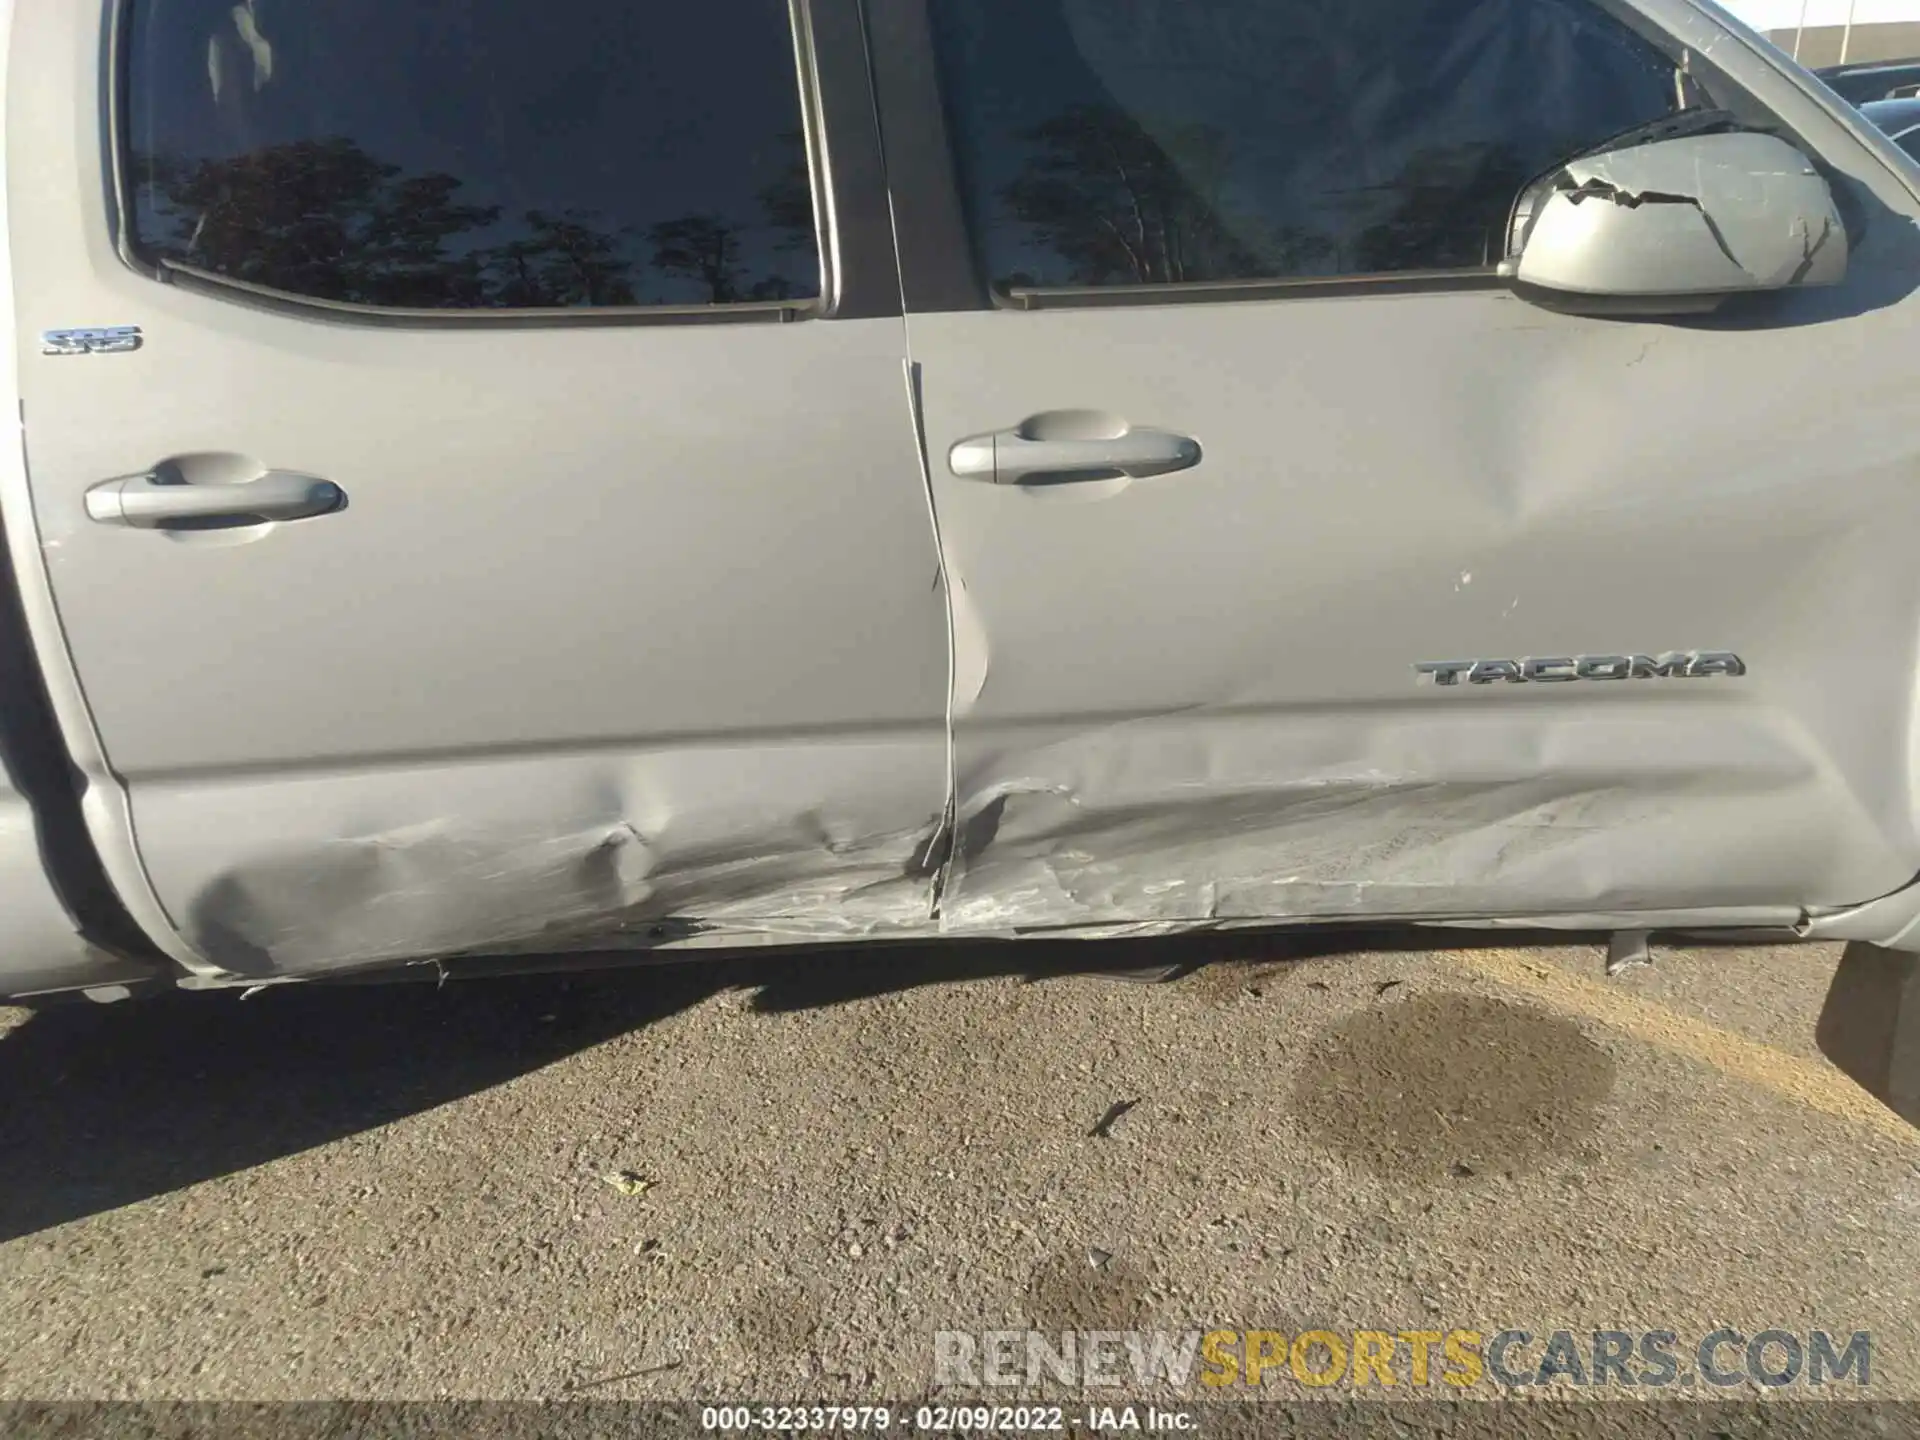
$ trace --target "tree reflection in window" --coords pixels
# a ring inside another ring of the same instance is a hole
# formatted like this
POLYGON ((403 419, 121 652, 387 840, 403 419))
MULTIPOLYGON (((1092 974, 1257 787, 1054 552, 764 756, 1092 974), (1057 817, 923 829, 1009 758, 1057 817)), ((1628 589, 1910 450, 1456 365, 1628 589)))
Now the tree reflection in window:
MULTIPOLYGON (((1265 224, 1259 216, 1237 212, 1225 195, 1232 168, 1228 139, 1217 129, 1201 125, 1155 125, 1153 135, 1140 122, 1111 106, 1077 105, 1019 135, 1031 148, 1019 175, 1000 191, 1007 214, 1028 227, 1037 246, 1064 265, 1064 282, 1075 285, 1164 284, 1487 266, 1500 259, 1511 202, 1531 176, 1511 146, 1474 143, 1432 147, 1415 155, 1386 183, 1332 192, 1328 197, 1340 214, 1332 232, 1297 224, 1265 224)), ((1002 287, 1045 283, 1028 270, 998 275, 1002 287)))
POLYGON ((1226 172, 1226 139, 1218 130, 1196 125, 1172 127, 1168 143, 1157 143, 1132 117, 1110 106, 1083 103, 1021 133, 1033 148, 1022 172, 1002 192, 1009 211, 1032 229, 1039 240, 1065 263, 1076 284, 1173 284, 1255 273, 1257 256, 1231 233, 1223 217, 1219 186, 1226 172))
POLYGON ((220 159, 142 158, 134 216, 138 240, 151 254, 227 278, 297 295, 371 306, 415 308, 556 308, 675 304, 716 305, 817 295, 812 205, 805 156, 794 133, 792 166, 758 196, 759 213, 742 218, 700 213, 661 221, 638 231, 582 209, 504 213, 502 207, 464 202, 462 181, 448 174, 408 174, 343 138, 295 141, 220 159))
POLYGON ((1040 0, 930 0, 945 114, 970 233, 987 274, 1003 288, 1165 285, 1487 268, 1503 258, 1510 207, 1529 180, 1571 154, 1686 103, 1674 61, 1619 18, 1610 0, 1040 0))

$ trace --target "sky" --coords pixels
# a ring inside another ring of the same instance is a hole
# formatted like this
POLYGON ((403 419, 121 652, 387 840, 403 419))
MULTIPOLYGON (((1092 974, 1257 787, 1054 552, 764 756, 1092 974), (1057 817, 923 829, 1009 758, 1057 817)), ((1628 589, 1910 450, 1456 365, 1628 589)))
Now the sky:
MULTIPOLYGON (((1800 22, 1802 0, 1719 0, 1724 7, 1755 28, 1763 31, 1793 27, 1800 22)), ((1891 21, 1920 21, 1920 0, 1853 0, 1854 24, 1877 23, 1891 21)), ((1806 0, 1806 22, 1807 26, 1843 24, 1847 18, 1850 0, 1806 0)))

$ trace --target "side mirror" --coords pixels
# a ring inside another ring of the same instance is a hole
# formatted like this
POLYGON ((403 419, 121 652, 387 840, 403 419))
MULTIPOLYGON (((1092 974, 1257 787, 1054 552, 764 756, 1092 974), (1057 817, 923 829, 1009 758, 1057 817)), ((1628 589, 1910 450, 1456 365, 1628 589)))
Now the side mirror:
POLYGON ((1516 204, 1510 228, 1508 259, 1500 268, 1522 292, 1553 308, 1593 314, 1669 314, 1711 310, 1732 294, 1838 283, 1847 271, 1847 233, 1825 180, 1799 150, 1773 135, 1737 131, 1661 140, 1579 157, 1530 185, 1516 204))

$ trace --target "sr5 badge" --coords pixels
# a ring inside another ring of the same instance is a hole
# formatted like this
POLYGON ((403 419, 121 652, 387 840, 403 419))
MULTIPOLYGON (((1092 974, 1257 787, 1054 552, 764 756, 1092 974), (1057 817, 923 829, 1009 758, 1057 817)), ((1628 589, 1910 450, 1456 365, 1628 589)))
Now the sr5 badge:
POLYGON ((44 332, 42 354, 47 355, 82 355, 124 353, 140 350, 143 342, 142 330, 137 326, 113 326, 60 329, 44 332))

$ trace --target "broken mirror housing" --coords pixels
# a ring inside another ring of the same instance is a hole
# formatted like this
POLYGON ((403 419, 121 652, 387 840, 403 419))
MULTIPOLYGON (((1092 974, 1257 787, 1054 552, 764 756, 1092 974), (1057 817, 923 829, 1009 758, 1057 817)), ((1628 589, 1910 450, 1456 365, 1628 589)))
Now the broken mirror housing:
POLYGON ((1587 309, 1586 299, 1645 302, 1637 309, 1674 312, 1710 309, 1732 294, 1839 283, 1847 269, 1847 235, 1830 188, 1810 160, 1790 143, 1763 132, 1694 134, 1604 151, 1570 161, 1527 188, 1515 206, 1503 275, 1568 309, 1587 309))

